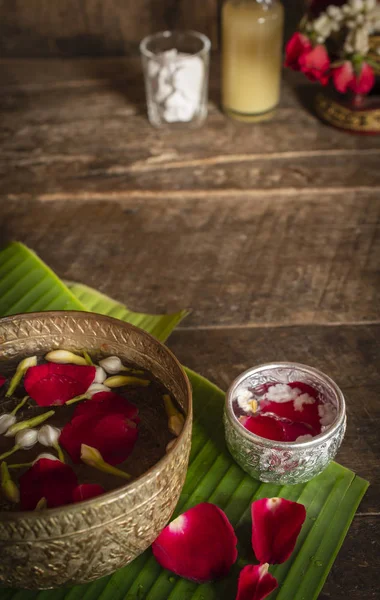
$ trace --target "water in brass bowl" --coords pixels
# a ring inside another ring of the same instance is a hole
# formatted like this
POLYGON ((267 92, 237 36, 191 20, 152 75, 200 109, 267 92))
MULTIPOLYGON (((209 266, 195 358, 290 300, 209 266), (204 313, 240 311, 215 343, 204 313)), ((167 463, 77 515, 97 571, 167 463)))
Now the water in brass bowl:
POLYGON ((150 372, 175 398, 186 416, 184 428, 173 447, 166 454, 164 449, 168 439, 167 426, 160 406, 147 405, 140 415, 142 419, 141 438, 133 453, 134 460, 127 464, 134 479, 111 490, 115 484, 106 477, 99 481, 109 492, 91 500, 37 512, 12 512, 3 510, 0 515, 0 584, 15 587, 41 589, 88 582, 108 574, 124 566, 148 548, 171 517, 185 480, 191 441, 192 409, 190 384, 181 366, 168 349, 144 331, 115 319, 90 313, 66 311, 28 314, 0 319, 0 371, 12 369, 22 359, 36 354, 41 357, 54 348, 64 348, 76 352, 86 349, 92 357, 99 359, 105 356, 116 355, 123 361, 138 365, 150 372))

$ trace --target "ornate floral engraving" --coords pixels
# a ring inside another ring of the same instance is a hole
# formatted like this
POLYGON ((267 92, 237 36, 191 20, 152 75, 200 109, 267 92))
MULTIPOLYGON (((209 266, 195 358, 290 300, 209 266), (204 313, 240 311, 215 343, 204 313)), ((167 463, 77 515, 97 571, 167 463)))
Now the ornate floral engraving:
POLYGON ((136 362, 152 371, 175 396, 187 414, 184 430, 171 452, 142 477, 122 488, 84 503, 38 513, 18 513, 4 512, 0 514, 0 584, 13 587, 41 589, 87 582, 106 575, 127 564, 148 548, 171 517, 182 489, 186 474, 191 442, 192 412, 190 384, 180 365, 169 351, 152 337, 131 325, 90 313, 71 312, 61 313, 52 312, 4 318, 0 320, 0 361, 41 353, 63 346, 73 351, 85 348, 95 356, 113 354, 136 362))

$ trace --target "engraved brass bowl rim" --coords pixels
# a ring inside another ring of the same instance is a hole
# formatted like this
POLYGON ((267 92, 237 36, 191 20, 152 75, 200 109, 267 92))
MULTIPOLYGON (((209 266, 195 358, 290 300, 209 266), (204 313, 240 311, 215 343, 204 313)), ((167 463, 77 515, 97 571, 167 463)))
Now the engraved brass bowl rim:
MULTIPOLYGON (((134 489, 149 484, 150 480, 160 473, 166 464, 171 462, 172 456, 179 442, 188 435, 188 429, 192 427, 193 406, 192 401, 192 390, 190 382, 183 367, 173 353, 162 343, 153 336, 139 327, 113 317, 93 312, 69 310, 55 310, 42 312, 20 313, 0 318, 0 327, 13 324, 18 321, 22 320, 45 319, 57 317, 79 319, 92 319, 113 325, 124 330, 134 331, 141 337, 148 340, 162 349, 178 369, 186 389, 186 395, 188 403, 187 411, 185 411, 185 423, 181 433, 176 439, 176 443, 151 467, 139 476, 115 489, 104 493, 94 498, 56 508, 48 508, 43 511, 0 511, 0 521, 16 521, 26 519, 31 522, 37 522, 45 517, 50 518, 58 515, 62 517, 82 512, 86 508, 106 505, 125 496, 134 489)), ((0 338, 0 360, 1 358, 1 348, 3 344, 0 338)))
POLYGON ((312 449, 318 446, 335 435, 345 421, 346 417, 346 408, 345 399, 343 393, 334 380, 321 371, 313 367, 300 363, 288 361, 276 362, 262 364, 249 368, 239 375, 231 384, 226 394, 225 403, 225 411, 232 425, 240 435, 255 444, 268 448, 273 448, 274 445, 278 450, 302 449, 312 449), (233 409, 232 405, 236 391, 241 384, 251 376, 261 371, 269 370, 279 368, 292 368, 310 375, 316 378, 325 385, 328 385, 333 392, 337 403, 337 413, 333 422, 325 431, 309 440, 302 442, 285 442, 269 440, 253 433, 246 429, 239 421, 233 409))

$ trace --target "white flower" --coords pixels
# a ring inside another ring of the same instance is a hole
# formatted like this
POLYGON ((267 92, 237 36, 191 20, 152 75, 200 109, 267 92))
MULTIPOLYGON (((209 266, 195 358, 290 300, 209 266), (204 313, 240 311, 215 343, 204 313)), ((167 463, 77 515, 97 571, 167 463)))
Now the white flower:
POLYGON ((351 10, 352 14, 356 14, 364 10, 364 0, 349 0, 349 3, 347 3, 351 6, 351 10))
POLYGON ((354 52, 362 55, 366 55, 369 50, 369 36, 368 31, 366 27, 357 27, 359 28, 350 31, 346 39, 344 47, 345 50, 348 51, 347 49, 352 47, 354 52))
POLYGON ((6 432, 10 427, 16 423, 16 416, 6 413, 1 415, 0 416, 0 434, 2 434, 6 432))
POLYGON ((306 435, 302 435, 298 437, 297 437, 295 441, 298 442, 305 442, 309 441, 313 439, 313 436, 310 434, 304 434, 306 435))
POLYGON ((16 445, 24 449, 29 449, 33 447, 37 442, 38 438, 38 434, 37 430, 33 429, 24 429, 16 433, 15 440, 16 445))
POLYGON ((110 357, 103 359, 99 361, 99 365, 109 374, 117 374, 124 369, 123 365, 119 357, 115 356, 110 356, 110 357))
POLYGON ((294 401, 294 407, 296 411, 303 411, 303 406, 306 405, 314 404, 315 402, 315 398, 306 393, 299 395, 294 401))
POLYGON ((34 465, 38 460, 43 459, 47 459, 55 461, 59 461, 59 459, 55 456, 51 454, 47 453, 42 453, 37 456, 37 457, 33 462, 32 464, 34 465))
POLYGON ((96 366, 96 370, 95 377, 93 381, 93 383, 100 384, 102 384, 105 380, 107 377, 107 375, 104 369, 100 366, 96 366))
POLYGON ((317 34, 325 39, 331 34, 332 30, 333 22, 326 13, 322 13, 313 23, 313 29, 317 34))
POLYGON ((361 25, 365 22, 365 18, 363 14, 358 14, 355 20, 357 25, 361 25))
POLYGON ((333 20, 339 23, 343 20, 344 16, 340 7, 335 6, 330 4, 327 8, 326 12, 329 17, 333 20))
POLYGON ((336 409, 332 404, 323 404, 318 407, 318 413, 320 418, 320 422, 322 426, 326 427, 332 424, 336 417, 337 410, 336 409))
POLYGON ((352 9, 350 5, 348 4, 344 4, 342 7, 342 13, 346 16, 348 16, 352 14, 352 9))
POLYGON ((38 434, 38 442, 43 445, 49 447, 53 447, 57 445, 60 436, 61 430, 57 428, 50 425, 44 425, 39 429, 38 434))
POLYGON ((109 392, 110 388, 100 383, 95 383, 91 384, 86 393, 86 396, 92 397, 95 394, 101 392, 109 392))
POLYGON ((238 393, 236 399, 238 404, 241 409, 247 413, 255 413, 257 410, 257 402, 252 395, 250 391, 246 389, 238 393))
POLYGON ((64 364, 87 365, 85 358, 77 355, 69 351, 59 349, 50 352, 45 355, 45 360, 59 364, 64 364))
POLYGON ((286 384, 275 384, 270 387, 268 391, 264 397, 267 400, 275 402, 282 403, 294 400, 301 394, 301 390, 298 388, 292 388, 286 384))
POLYGON ((364 10, 367 12, 371 12, 374 10, 375 10, 377 4, 376 0, 364 0, 363 2, 364 6, 364 10))

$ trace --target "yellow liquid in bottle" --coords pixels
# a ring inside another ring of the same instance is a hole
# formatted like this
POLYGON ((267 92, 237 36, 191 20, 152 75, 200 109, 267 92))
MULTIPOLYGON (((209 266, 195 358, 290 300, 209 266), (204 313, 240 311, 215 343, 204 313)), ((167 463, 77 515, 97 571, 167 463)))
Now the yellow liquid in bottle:
POLYGON ((271 117, 279 101, 282 63, 282 50, 284 11, 280 2, 276 3, 254 0, 227 0, 223 6, 222 19, 222 102, 224 110, 232 117, 244 121, 260 121, 271 117))

